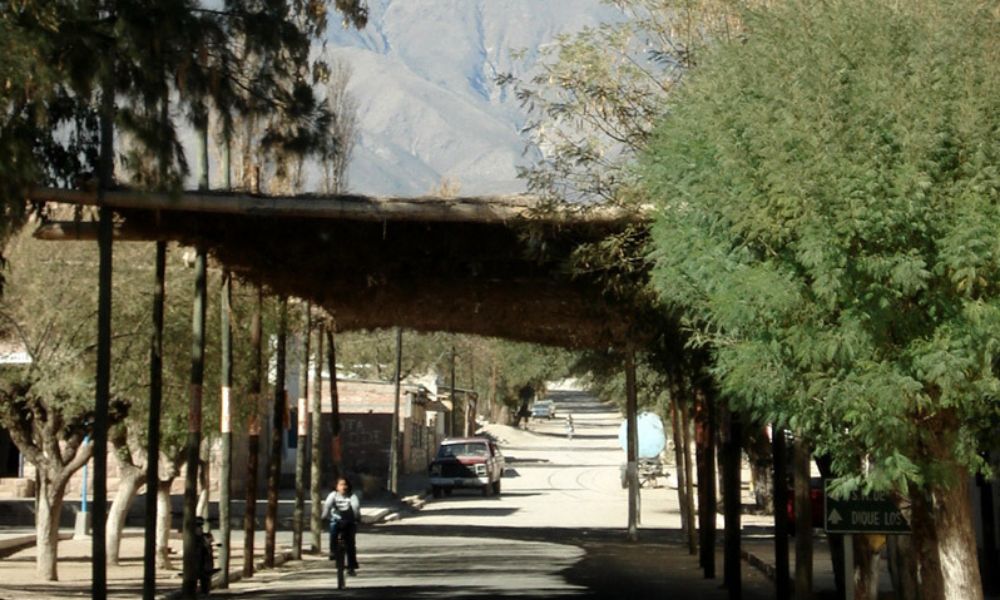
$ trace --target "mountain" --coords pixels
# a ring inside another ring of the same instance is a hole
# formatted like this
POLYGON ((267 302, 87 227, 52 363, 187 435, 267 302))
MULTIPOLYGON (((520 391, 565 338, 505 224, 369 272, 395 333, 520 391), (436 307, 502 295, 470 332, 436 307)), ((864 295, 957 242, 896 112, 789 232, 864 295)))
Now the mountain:
POLYGON ((345 61, 354 72, 348 88, 359 104, 359 137, 348 172, 348 189, 353 192, 373 194, 414 195, 426 193, 446 179, 460 185, 461 193, 484 194, 520 192, 525 188, 516 176, 516 165, 528 163, 536 156, 532 151, 525 152, 525 142, 519 132, 525 117, 516 99, 493 82, 496 74, 510 72, 523 76, 537 59, 539 48, 559 35, 622 17, 618 10, 598 0, 369 0, 370 20, 364 31, 331 27, 326 50, 331 58, 345 61), (515 60, 514 52, 524 50, 524 55, 515 60))

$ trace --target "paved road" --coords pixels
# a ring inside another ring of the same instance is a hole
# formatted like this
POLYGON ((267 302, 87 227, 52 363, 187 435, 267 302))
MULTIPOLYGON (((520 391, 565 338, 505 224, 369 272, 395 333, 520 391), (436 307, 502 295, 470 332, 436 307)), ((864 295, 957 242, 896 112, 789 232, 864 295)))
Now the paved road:
MULTIPOLYGON (((336 577, 328 560, 309 560, 235 585, 225 597, 282 598, 525 598, 664 597, 710 600, 726 598, 717 581, 702 580, 695 560, 681 548, 675 490, 664 488, 643 490, 643 522, 640 544, 625 544, 623 531, 627 516, 627 498, 621 487, 619 468, 624 456, 617 443, 617 431, 621 418, 617 412, 580 393, 556 392, 557 417, 551 421, 532 422, 527 431, 492 424, 485 429, 499 440, 509 464, 500 497, 482 497, 478 491, 456 492, 450 497, 429 502, 423 509, 393 523, 368 529, 359 535, 361 571, 344 593, 330 588, 336 577), (573 440, 566 439, 563 417, 571 412, 576 426, 573 440)), ((773 597, 773 587, 754 572, 745 569, 744 599, 753 600, 773 597)))

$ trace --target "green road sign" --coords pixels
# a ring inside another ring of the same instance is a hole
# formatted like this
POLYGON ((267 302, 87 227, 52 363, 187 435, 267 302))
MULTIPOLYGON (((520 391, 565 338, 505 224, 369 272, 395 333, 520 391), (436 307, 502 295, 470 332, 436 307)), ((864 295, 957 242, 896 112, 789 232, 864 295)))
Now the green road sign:
POLYGON ((829 489, 831 480, 825 480, 824 485, 824 530, 829 533, 849 534, 862 533, 905 534, 910 533, 909 525, 898 508, 887 494, 872 494, 866 495, 856 492, 846 499, 837 499, 830 496, 829 489))

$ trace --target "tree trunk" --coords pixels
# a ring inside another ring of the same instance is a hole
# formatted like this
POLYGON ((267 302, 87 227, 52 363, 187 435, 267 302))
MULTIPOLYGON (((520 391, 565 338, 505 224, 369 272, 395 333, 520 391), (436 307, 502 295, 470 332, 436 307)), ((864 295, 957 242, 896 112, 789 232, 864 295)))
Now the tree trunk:
POLYGON ((163 570, 170 570, 174 568, 170 558, 169 539, 172 521, 172 511, 170 491, 172 486, 173 478, 160 480, 157 485, 156 554, 156 567, 163 570))
POLYGON ((341 424, 340 417, 338 385, 337 384, 336 350, 334 330, 331 326, 326 329, 328 351, 327 355, 328 364, 331 410, 329 422, 330 458, 331 485, 335 483, 335 478, 340 476, 342 472, 340 445, 341 424))
POLYGON ((773 509, 774 495, 772 471, 772 448, 764 427, 749 427, 746 433, 744 448, 749 459, 751 470, 751 484, 754 494, 755 503, 759 509, 769 512, 773 509))
POLYGON ((39 472, 39 489, 37 493, 36 544, 37 551, 36 568, 38 575, 45 581, 58 581, 57 565, 59 534, 59 524, 64 495, 65 484, 54 486, 42 469, 37 467, 39 472))
POLYGON ((951 468, 949 485, 935 485, 930 487, 929 493, 919 489, 911 494, 912 508, 912 529, 918 565, 918 578, 921 598, 925 600, 940 599, 982 600, 983 596, 978 560, 975 535, 973 530, 967 471, 963 468, 955 466, 951 468))
POLYGON ((853 535, 853 549, 854 563, 853 568, 854 596, 852 600, 878 600, 879 555, 880 551, 885 542, 885 537, 880 535, 859 535, 853 535))
POLYGON ((116 565, 120 564, 120 549, 122 536, 129 510, 139 488, 145 483, 146 477, 143 470, 133 465, 128 465, 119 460, 119 470, 120 476, 117 491, 108 513, 107 530, 107 559, 109 564, 116 565))
POLYGON ((813 576, 813 545, 812 512, 810 493, 810 448, 799 431, 796 436, 793 453, 795 532, 795 600, 807 600, 812 598, 813 576))

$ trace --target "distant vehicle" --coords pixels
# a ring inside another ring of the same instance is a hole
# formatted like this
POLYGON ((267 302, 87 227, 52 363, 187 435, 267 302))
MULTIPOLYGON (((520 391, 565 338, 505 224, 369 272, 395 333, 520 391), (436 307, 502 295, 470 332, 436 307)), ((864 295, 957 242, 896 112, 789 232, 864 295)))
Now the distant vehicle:
POLYGON ((534 418, 542 418, 551 419, 555 417, 556 413, 556 408, 554 402, 546 400, 534 403, 531 410, 531 416, 534 418))
POLYGON ((454 488, 480 488, 484 496, 501 493, 501 479, 505 466, 505 460, 495 443, 485 437, 444 439, 441 443, 436 456, 428 468, 434 497, 439 498, 444 494, 450 494, 454 488))

